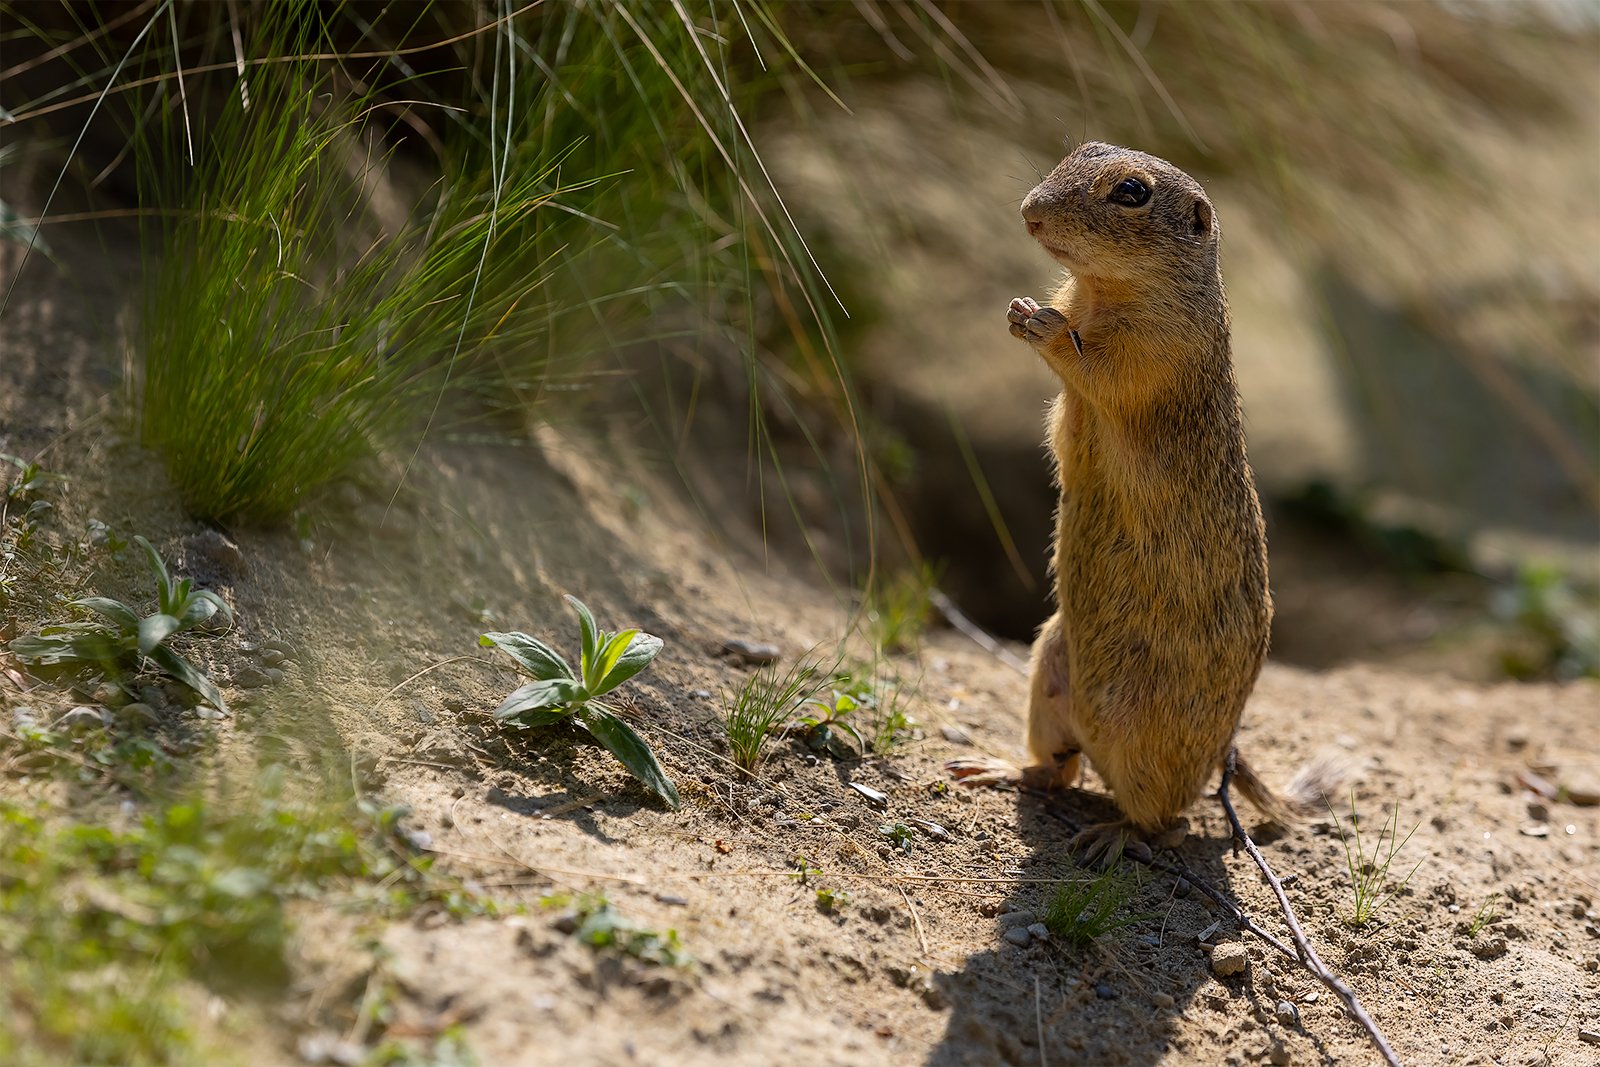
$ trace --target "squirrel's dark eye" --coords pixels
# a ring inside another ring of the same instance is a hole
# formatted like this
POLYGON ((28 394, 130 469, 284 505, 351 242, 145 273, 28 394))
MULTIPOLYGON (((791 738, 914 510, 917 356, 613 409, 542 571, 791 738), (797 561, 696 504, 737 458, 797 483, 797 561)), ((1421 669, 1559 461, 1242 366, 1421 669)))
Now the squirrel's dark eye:
POLYGON ((1129 177, 1125 179, 1117 185, 1107 198, 1112 202, 1131 207, 1140 207, 1149 201, 1151 194, 1150 188, 1141 180, 1129 177))

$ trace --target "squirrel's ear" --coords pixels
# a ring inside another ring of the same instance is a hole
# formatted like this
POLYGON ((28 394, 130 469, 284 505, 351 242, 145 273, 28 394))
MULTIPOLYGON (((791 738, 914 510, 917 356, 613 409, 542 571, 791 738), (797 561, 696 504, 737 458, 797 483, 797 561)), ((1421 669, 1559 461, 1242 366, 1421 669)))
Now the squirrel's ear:
POLYGON ((1192 206, 1191 222, 1195 236, 1205 236, 1211 232, 1213 223, 1213 212, 1210 204, 1202 198, 1197 198, 1192 206))

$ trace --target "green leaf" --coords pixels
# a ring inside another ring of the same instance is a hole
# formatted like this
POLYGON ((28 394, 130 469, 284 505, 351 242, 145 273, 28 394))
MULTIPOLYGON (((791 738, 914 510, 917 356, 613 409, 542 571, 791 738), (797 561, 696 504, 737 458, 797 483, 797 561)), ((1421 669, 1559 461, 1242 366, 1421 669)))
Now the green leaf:
POLYGON ((569 594, 563 598, 574 608, 579 617, 582 639, 581 664, 586 682, 591 681, 589 676, 590 666, 594 661, 598 643, 598 631, 592 615, 584 603, 569 594))
POLYGON ((200 590, 189 595, 183 605, 183 609, 179 616, 182 629, 187 630, 205 621, 220 612, 228 626, 233 624, 233 613, 218 595, 207 590, 200 590))
POLYGON ((523 712, 505 719, 508 724, 523 728, 532 728, 556 724, 571 719, 573 710, 564 707, 537 709, 523 712))
POLYGON ((136 613, 127 605, 109 598, 99 597, 90 597, 72 601, 73 605, 95 611, 114 622, 123 630, 131 633, 139 630, 140 620, 136 613))
POLYGON ((138 649, 141 654, 146 655, 169 636, 181 629, 182 625, 179 619, 170 614, 158 613, 140 620, 138 628, 138 649))
POLYGON ((135 535, 134 539, 144 550, 150 562, 151 568, 157 577, 158 585, 158 598, 163 612, 167 611, 170 605, 172 584, 164 562, 148 540, 141 535, 135 535))
POLYGON ((208 704, 223 712, 228 710, 220 692, 207 676, 170 648, 163 645, 157 645, 147 653, 148 657, 169 674, 201 695, 208 704))
POLYGON ((12 640, 8 647, 23 661, 38 665, 52 665, 78 661, 85 658, 78 653, 74 646, 75 641, 61 638, 24 636, 12 640))
POLYGON ((579 720, 598 741, 622 762, 626 768, 660 796, 676 811, 682 802, 675 787, 644 740, 619 718, 600 707, 590 705, 579 712, 579 720))
POLYGON ((642 671, 661 651, 663 643, 659 637, 638 631, 628 631, 629 641, 625 649, 609 668, 595 691, 597 695, 613 690, 623 682, 642 671))
POLYGON ((492 632, 481 634, 479 644, 484 647, 498 647, 509 655, 533 677, 542 680, 563 679, 576 680, 572 670, 560 654, 544 643, 521 632, 492 632))
MULTIPOLYGON (((560 706, 587 698, 589 694, 580 686, 569 679, 552 679, 532 682, 512 692, 493 713, 495 718, 505 720, 521 715, 525 712, 560 706)), ((563 709, 562 715, 570 713, 563 709)))
POLYGON ((125 639, 103 630, 74 631, 74 636, 67 638, 45 637, 23 637, 13 640, 9 646, 18 656, 28 662, 40 665, 50 665, 77 662, 105 662, 118 659, 134 647, 131 635, 125 639))
POLYGON ((586 665, 586 683, 596 696, 608 690, 601 684, 624 652, 633 638, 639 631, 631 630, 613 635, 600 634, 602 639, 592 664, 586 665))

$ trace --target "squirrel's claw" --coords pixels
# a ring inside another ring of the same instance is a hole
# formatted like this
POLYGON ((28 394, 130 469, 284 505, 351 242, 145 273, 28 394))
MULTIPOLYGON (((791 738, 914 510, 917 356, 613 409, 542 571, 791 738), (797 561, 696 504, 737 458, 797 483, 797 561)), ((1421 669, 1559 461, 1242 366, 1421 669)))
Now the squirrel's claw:
POLYGON ((1022 779, 1022 773, 1012 764, 1000 759, 982 757, 951 760, 944 766, 962 785, 975 788, 984 786, 1015 785, 1022 779))
POLYGON ((1052 308, 1042 307, 1029 297, 1020 297, 1012 299, 1007 315, 1009 329, 1013 336, 1028 342, 1036 347, 1042 347, 1048 344, 1068 326, 1064 315, 1052 308))

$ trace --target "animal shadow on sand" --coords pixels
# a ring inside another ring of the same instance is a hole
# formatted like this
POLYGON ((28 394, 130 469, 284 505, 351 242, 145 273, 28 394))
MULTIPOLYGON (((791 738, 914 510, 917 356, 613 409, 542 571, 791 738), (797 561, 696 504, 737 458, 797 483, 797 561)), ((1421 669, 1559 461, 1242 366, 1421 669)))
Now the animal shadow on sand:
MULTIPOLYGON (((1177 886, 1178 879, 1123 859, 1123 876, 1143 881, 1118 917, 1147 916, 1080 949, 1055 936, 1020 947, 1005 939, 1000 919, 995 919, 992 948, 969 955, 956 970, 931 975, 929 996, 950 1006, 947 1030, 924 1062, 941 1067, 972 1064, 1048 1065, 1156 1064, 1170 1059, 1219 1062, 1232 1052, 1251 1059, 1264 1057, 1286 1029, 1272 1015, 1279 997, 1268 988, 1273 980, 1253 951, 1246 973, 1217 978, 1196 937, 1222 919, 1211 940, 1237 940, 1238 927, 1196 889, 1177 886), (1194 1020, 1200 1028, 1216 1048, 1197 1047, 1194 1020)), ((1080 790, 1047 796, 1017 794, 1015 829, 1028 851, 1018 866, 1027 879, 1092 879, 1100 870, 1069 850, 1071 836, 1082 826, 1113 820, 1119 815, 1109 798, 1080 790)), ((1179 858, 1218 892, 1234 899, 1222 858, 1232 850, 1231 836, 1217 800, 1205 797, 1190 809, 1191 833, 1179 850, 1157 854, 1157 864, 1179 858)), ((1052 883, 1018 884, 1002 903, 999 915, 1026 909, 1041 921, 1057 886, 1052 883)), ((1319 1063, 1336 1062, 1315 1034, 1307 1034, 1319 1063)), ((1278 926, 1275 916, 1255 916, 1268 930, 1278 926)))

